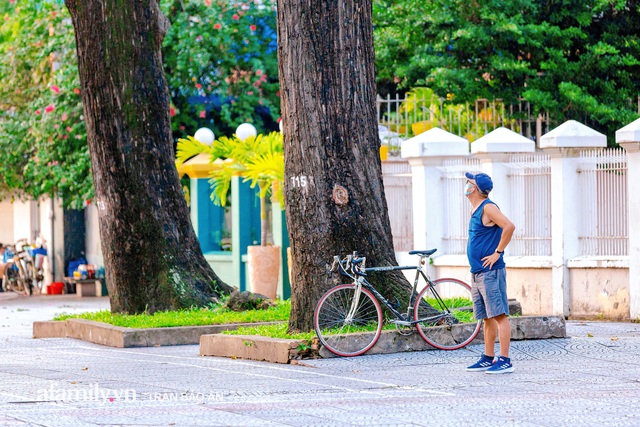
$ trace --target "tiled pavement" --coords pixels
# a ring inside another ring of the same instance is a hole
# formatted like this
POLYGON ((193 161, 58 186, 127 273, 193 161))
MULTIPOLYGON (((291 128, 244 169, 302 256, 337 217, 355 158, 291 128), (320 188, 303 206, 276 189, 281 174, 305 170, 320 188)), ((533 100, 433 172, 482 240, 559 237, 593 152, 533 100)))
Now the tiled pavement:
POLYGON ((0 426, 310 426, 406 425, 423 426, 640 426, 640 324, 587 322, 567 322, 569 339, 513 342, 512 355, 516 371, 512 374, 490 376, 483 373, 467 373, 464 368, 478 357, 483 348, 476 346, 453 352, 434 351, 306 361, 304 366, 285 365, 198 356, 198 346, 116 349, 69 339, 31 339, 31 321, 51 319, 55 313, 93 310, 109 307, 107 298, 77 298, 73 296, 42 296, 28 299, 0 294, 0 426))

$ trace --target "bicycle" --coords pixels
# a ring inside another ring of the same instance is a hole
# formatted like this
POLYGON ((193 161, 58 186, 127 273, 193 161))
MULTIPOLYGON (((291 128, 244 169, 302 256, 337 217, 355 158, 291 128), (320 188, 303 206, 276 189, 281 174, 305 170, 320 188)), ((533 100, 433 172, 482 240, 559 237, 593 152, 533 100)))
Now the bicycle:
POLYGON ((319 340, 327 350, 339 356, 347 357, 360 355, 371 349, 380 337, 383 325, 383 315, 380 302, 386 307, 391 315, 396 317, 389 322, 395 324, 399 332, 406 335, 417 330, 422 339, 434 348, 445 350, 459 349, 474 341, 481 328, 481 322, 473 318, 471 287, 462 281, 450 278, 431 280, 423 267, 436 249, 421 251, 415 250, 408 253, 419 256, 418 266, 389 266, 365 268, 366 257, 358 257, 356 252, 341 260, 335 255, 332 270, 352 279, 352 283, 337 285, 327 291, 318 301, 314 314, 314 327, 319 340), (396 271, 416 269, 416 274, 406 312, 402 314, 366 280, 367 273, 396 271), (426 284, 421 289, 417 287, 421 276, 426 284))
POLYGON ((13 256, 7 263, 3 280, 3 289, 6 291, 23 292, 27 297, 35 292, 41 293, 44 279, 44 271, 41 267, 37 268, 34 264, 33 259, 29 251, 30 247, 26 239, 21 239, 11 246, 7 246, 7 250, 10 251, 13 256))

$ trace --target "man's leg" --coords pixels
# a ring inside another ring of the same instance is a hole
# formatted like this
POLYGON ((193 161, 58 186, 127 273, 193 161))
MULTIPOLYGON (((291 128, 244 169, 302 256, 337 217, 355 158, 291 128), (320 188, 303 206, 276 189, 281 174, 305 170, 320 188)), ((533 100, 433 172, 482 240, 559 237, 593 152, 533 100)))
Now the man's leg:
POLYGON ((492 319, 496 322, 498 328, 499 334, 500 352, 500 356, 509 358, 510 342, 511 333, 510 328, 510 323, 508 317, 504 313, 492 319))
POLYGON ((499 330, 498 323, 495 318, 484 318, 484 335, 485 349, 484 354, 492 358, 495 354, 495 340, 499 330))

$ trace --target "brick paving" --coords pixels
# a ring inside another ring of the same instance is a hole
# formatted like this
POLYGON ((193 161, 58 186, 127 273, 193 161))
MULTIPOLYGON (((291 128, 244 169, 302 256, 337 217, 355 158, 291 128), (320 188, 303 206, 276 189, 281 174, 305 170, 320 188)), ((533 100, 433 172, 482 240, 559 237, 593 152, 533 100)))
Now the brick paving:
POLYGON ((567 322, 567 333, 571 338, 513 342, 512 355, 516 371, 512 374, 490 376, 483 373, 468 373, 463 369, 478 357, 483 348, 475 346, 453 352, 433 351, 305 361, 304 365, 283 365, 226 358, 200 357, 198 346, 188 346, 116 349, 70 339, 31 339, 31 321, 51 319, 55 313, 103 309, 108 307, 108 298, 78 298, 74 296, 42 296, 27 298, 0 294, 0 426, 357 426, 361 425, 460 426, 640 426, 640 323, 567 322))

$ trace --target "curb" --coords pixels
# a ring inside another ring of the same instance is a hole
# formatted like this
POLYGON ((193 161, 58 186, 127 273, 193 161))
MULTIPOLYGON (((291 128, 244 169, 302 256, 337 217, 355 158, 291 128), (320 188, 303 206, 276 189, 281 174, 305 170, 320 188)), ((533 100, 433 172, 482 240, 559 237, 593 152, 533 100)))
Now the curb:
MULTIPOLYGON (((313 342, 309 348, 307 343, 300 340, 294 340, 276 339, 258 336, 236 335, 203 335, 200 340, 200 355, 205 356, 212 356, 238 358, 279 363, 294 363, 303 358, 328 358, 337 357, 323 347, 318 348, 313 342), (306 346, 306 351, 300 348, 301 343, 306 346)), ((553 338, 566 338, 566 324, 563 316, 531 316, 510 318, 512 340, 548 339, 553 338)), ((406 336, 392 330, 383 331, 376 345, 366 353, 367 355, 380 354, 387 354, 412 351, 429 351, 435 349, 429 345, 417 334, 406 336)), ((472 343, 483 343, 482 331, 472 343)))
POLYGON ((137 329, 133 328, 120 327, 104 323, 81 319, 68 319, 64 321, 41 321, 33 323, 33 338, 72 338, 107 346, 121 348, 184 345, 199 344, 201 335, 218 333, 227 330, 234 330, 242 326, 252 326, 273 324, 278 322, 244 323, 217 325, 152 328, 137 329))
POLYGON ((215 334, 211 335, 203 335, 200 339, 200 356, 216 356, 221 357, 238 358, 286 364, 299 357, 299 352, 300 346, 306 344, 305 340, 280 339, 251 335, 234 335, 215 334))

